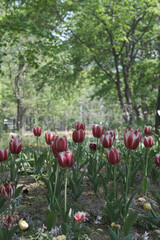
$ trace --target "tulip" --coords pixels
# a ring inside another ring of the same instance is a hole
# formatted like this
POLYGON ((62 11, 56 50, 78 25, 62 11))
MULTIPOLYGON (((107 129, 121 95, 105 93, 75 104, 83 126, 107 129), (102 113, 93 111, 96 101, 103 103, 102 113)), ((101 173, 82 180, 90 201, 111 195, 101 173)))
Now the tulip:
POLYGON ((85 212, 78 212, 76 213, 75 213, 74 217, 76 221, 76 222, 80 222, 84 221, 86 216, 84 215, 86 215, 85 212))
POLYGON ((75 143, 79 143, 84 141, 85 135, 85 131, 81 129, 79 130, 74 130, 72 136, 72 138, 75 143))
POLYGON ((8 228, 9 230, 12 226, 12 225, 16 220, 16 218, 12 215, 9 215, 5 216, 1 216, 0 218, 3 225, 4 226, 8 228))
POLYGON ((115 130, 109 130, 111 131, 106 131, 106 135, 110 134, 114 139, 115 141, 115 130))
POLYGON ((101 138, 103 133, 104 133, 104 125, 102 129, 101 127, 97 125, 93 125, 92 130, 93 136, 96 138, 101 138))
POLYGON ((10 142, 9 141, 10 150, 12 154, 19 154, 21 151, 24 143, 22 142, 22 138, 19 136, 15 136, 17 137, 12 136, 10 142))
POLYGON ((101 141, 104 148, 111 148, 113 144, 114 138, 114 137, 109 134, 108 135, 104 136, 106 135, 102 135, 101 141))
POLYGON ((90 143, 89 148, 90 146, 91 151, 96 151, 97 147, 97 144, 95 143, 90 143))
POLYGON ((152 131, 152 127, 150 126, 145 126, 144 131, 144 132, 146 135, 150 135, 152 131))
POLYGON ((133 150, 137 148, 141 139, 141 132, 140 134, 139 130, 135 130, 135 131, 132 129, 131 129, 125 133, 124 136, 124 141, 126 148, 131 149, 133 150))
POLYGON ((79 129, 85 130, 85 123, 83 123, 77 122, 75 126, 76 130, 81 130, 79 129))
POLYGON ((0 162, 6 161, 8 158, 8 150, 5 148, 1 149, 0 150, 0 162))
POLYGON ((118 230, 122 227, 120 225, 115 223, 116 222, 112 222, 111 225, 112 228, 114 228, 114 227, 118 229, 118 230))
POLYGON ((29 226, 27 222, 22 219, 21 218, 18 224, 21 230, 26 230, 28 227, 29 226))
POLYGON ((152 136, 148 136, 150 137, 144 137, 144 144, 146 148, 145 159, 145 163, 144 176, 142 182, 142 183, 145 182, 145 184, 142 184, 143 190, 146 197, 147 195, 149 185, 148 172, 148 159, 149 155, 148 151, 149 153, 149 147, 150 149, 153 145, 153 140, 152 136))
POLYGON ((45 139, 47 144, 50 145, 52 144, 50 143, 54 140, 55 134, 54 132, 49 132, 51 133, 45 133, 45 139))
POLYGON ((41 135, 41 127, 37 126, 38 127, 33 128, 33 132, 36 137, 42 136, 41 135))
POLYGON ((113 165, 116 164, 118 164, 120 161, 120 154, 117 148, 112 148, 109 152, 107 149, 106 154, 107 158, 109 163, 113 165))
POLYGON ((160 167, 160 154, 156 154, 155 159, 155 163, 157 167, 160 167))
MULTIPOLYGON (((120 154, 117 148, 112 148, 109 152, 107 149, 106 154, 107 158, 109 163, 113 165, 115 165, 119 163, 120 161, 120 154)), ((116 166, 114 166, 113 170, 114 174, 113 172, 114 177, 113 180, 114 188, 114 192, 113 190, 114 194, 114 201, 116 201, 117 192, 116 188, 117 190, 116 183, 116 166)))
POLYGON ((153 145, 154 141, 152 136, 148 136, 150 137, 144 137, 144 144, 146 148, 151 148, 153 145))
POLYGON ((14 182, 9 183, 11 184, 7 183, 4 183, 4 184, 0 186, 0 196, 5 199, 10 199, 14 196, 15 190, 14 182))
POLYGON ((58 161, 59 165, 63 168, 69 168, 73 166, 74 160, 73 154, 70 150, 68 151, 59 153, 58 156, 58 161))
POLYGON ((67 151, 67 140, 66 136, 61 137, 57 136, 55 136, 54 141, 51 142, 51 146, 53 153, 57 153, 67 151))

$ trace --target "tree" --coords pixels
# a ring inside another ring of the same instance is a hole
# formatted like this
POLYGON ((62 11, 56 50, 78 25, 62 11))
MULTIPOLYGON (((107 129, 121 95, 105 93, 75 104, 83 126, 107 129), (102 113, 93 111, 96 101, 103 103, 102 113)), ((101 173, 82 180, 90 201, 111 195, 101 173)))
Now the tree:
MULTIPOLYGON (((70 36, 69 40, 71 44, 71 47, 75 54, 75 49, 78 49, 77 55, 85 61, 88 55, 88 63, 92 64, 96 63, 105 74, 107 79, 110 79, 116 87, 120 104, 123 112, 125 121, 132 121, 133 117, 133 110, 135 110, 138 119, 139 112, 135 103, 133 103, 132 98, 133 93, 131 88, 132 82, 130 76, 133 64, 141 58, 143 46, 149 41, 153 33, 153 28, 159 14, 158 10, 158 1, 140 0, 142 1, 107 1, 109 0, 101 1, 80 1, 67 1, 69 10, 67 20, 61 13, 61 8, 58 12, 59 19, 63 22, 68 30, 66 34, 70 36)), ((66 7, 66 0, 62 7, 66 7)))

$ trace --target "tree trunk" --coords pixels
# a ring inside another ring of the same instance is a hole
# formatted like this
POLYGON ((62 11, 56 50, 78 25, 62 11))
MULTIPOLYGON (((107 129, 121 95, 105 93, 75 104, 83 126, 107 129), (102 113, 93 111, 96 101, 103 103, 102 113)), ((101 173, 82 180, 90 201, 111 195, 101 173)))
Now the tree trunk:
POLYGON ((160 123, 160 117, 157 112, 159 109, 160 111, 160 86, 159 84, 158 91, 157 103, 156 107, 155 122, 155 133, 159 135, 160 135, 160 133, 158 129, 159 129, 160 123))
POLYGON ((136 104, 133 106, 136 114, 136 119, 137 121, 140 120, 140 113, 139 109, 140 107, 136 104))
POLYGON ((134 108, 132 105, 131 95, 131 91, 129 85, 129 77, 130 67, 123 63, 123 59, 122 61, 123 73, 124 82, 125 86, 125 95, 127 106, 127 110, 129 117, 129 123, 131 124, 133 120, 133 113, 132 109, 134 108))
POLYGON ((141 96, 142 102, 142 110, 143 116, 145 121, 148 121, 148 117, 147 106, 145 102, 145 96, 143 95, 141 96))
POLYGON ((17 125, 16 123, 17 127, 17 131, 19 131, 21 127, 21 100, 19 99, 17 99, 17 125))

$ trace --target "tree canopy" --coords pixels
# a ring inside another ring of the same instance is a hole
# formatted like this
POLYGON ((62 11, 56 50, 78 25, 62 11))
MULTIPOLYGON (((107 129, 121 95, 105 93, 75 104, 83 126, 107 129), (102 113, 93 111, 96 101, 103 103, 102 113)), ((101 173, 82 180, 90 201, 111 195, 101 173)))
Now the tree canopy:
POLYGON ((12 1, 6 0, 1 3, 0 36, 0 47, 1 81, 0 85, 1 93, 1 118, 15 116, 18 130, 22 128, 24 119, 31 118, 36 122, 44 120, 46 125, 63 120, 63 125, 76 120, 86 120, 90 123, 96 121, 106 123, 116 118, 115 124, 119 124, 119 120, 129 124, 136 120, 143 120, 153 124, 155 118, 159 118, 156 114, 156 103, 160 84, 159 77, 159 40, 160 4, 158 0, 121 0, 106 0, 100 1, 96 0, 52 0, 25 0, 12 1), (97 118, 93 118, 92 113, 96 113, 97 118), (120 119, 117 114, 121 115, 120 119))

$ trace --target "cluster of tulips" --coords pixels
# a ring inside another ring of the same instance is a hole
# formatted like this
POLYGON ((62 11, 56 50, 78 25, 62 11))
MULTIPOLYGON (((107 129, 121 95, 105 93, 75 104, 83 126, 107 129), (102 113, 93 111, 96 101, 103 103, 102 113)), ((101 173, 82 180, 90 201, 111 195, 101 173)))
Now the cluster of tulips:
MULTIPOLYGON (((121 159, 120 152, 117 148, 112 147, 116 138, 115 130, 105 131, 103 127, 97 125, 93 125, 92 130, 93 137, 98 140, 89 144, 90 150, 94 152, 98 149, 100 144, 106 149, 106 157, 108 161, 111 165, 119 164, 121 159)), ((45 133, 45 140, 47 145, 49 145, 54 155, 57 160, 60 167, 65 168, 71 168, 74 163, 74 156, 72 151, 68 149, 68 144, 66 136, 61 137, 56 135, 54 132, 45 133)), ((14 196, 17 183, 14 179, 16 176, 13 171, 15 167, 15 159, 13 159, 10 164, 11 172, 11 179, 10 183, 5 182, 4 184, 0 185, 0 197, 3 199, 10 200, 14 196)), ((137 149, 142 138, 142 133, 139 132, 139 130, 133 130, 132 128, 124 133, 124 144, 127 149, 132 150, 137 149)), ((16 157, 21 151, 24 145, 21 136, 11 136, 11 139, 9 143, 10 153, 16 157)), ((72 134, 72 139, 79 147, 79 143, 83 142, 85 138, 85 123, 78 122, 75 126, 75 129, 72 134)), ((144 126, 144 134, 145 134, 143 142, 146 149, 153 147, 154 140, 152 136, 148 136, 152 133, 152 126, 144 126)), ((11 228, 11 223, 16 219, 11 215, 9 215, 5 218, 1 216, 1 221, 5 227, 11 228)), ((0 149, 0 160, 1 164, 8 159, 9 150, 6 148, 0 149)), ((85 219, 85 212, 77 212, 74 216, 76 222, 83 222, 85 219)), ((33 133, 37 138, 37 145, 38 143, 38 139, 42 133, 41 127, 37 126, 38 127, 33 128, 33 133)), ((155 163, 158 168, 160 165, 160 154, 156 154, 155 159, 155 163)), ((147 170, 148 164, 146 163, 145 177, 147 178, 147 170)), ((67 208, 65 201, 65 212, 67 208)), ((79 161, 77 156, 77 163, 79 161)), ((65 186, 65 192, 67 187, 65 186)), ((2 175, 1 180, 2 182, 2 175)), ((66 202, 66 195, 65 200, 66 202)), ((55 186, 56 189, 56 183, 55 186)))

